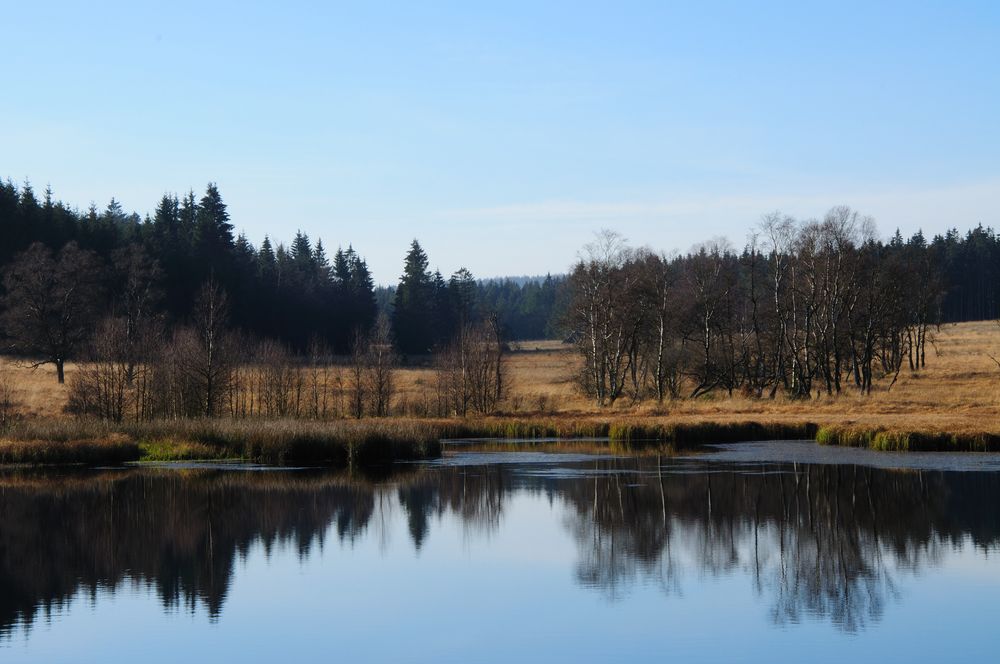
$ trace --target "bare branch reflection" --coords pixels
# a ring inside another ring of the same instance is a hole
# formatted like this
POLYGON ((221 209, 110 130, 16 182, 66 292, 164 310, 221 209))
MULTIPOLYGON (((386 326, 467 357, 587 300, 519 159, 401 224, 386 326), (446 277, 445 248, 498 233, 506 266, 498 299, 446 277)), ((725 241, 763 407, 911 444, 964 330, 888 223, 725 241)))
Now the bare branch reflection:
POLYGON ((668 601, 702 578, 742 575, 751 581, 748 590, 766 598, 773 623, 781 625, 819 618, 849 632, 878 621, 899 597, 900 579, 940 564, 950 547, 996 548, 1000 537, 1000 477, 990 473, 897 472, 847 466, 709 466, 647 457, 591 460, 543 467, 515 464, 463 465, 418 469, 375 480, 328 472, 238 472, 215 470, 142 470, 61 473, 9 472, 0 475, 0 638, 60 609, 73 599, 140 585, 154 591, 165 611, 193 611, 201 605, 213 621, 222 614, 238 559, 244 561, 257 544, 270 556, 276 549, 291 550, 304 560, 327 546, 351 547, 371 536, 383 551, 403 543, 390 541, 391 522, 402 517, 413 549, 420 553, 441 520, 455 520, 468 540, 489 538, 502 530, 509 500, 519 496, 556 506, 577 551, 571 574, 578 584, 619 602, 640 584, 657 586, 668 601))

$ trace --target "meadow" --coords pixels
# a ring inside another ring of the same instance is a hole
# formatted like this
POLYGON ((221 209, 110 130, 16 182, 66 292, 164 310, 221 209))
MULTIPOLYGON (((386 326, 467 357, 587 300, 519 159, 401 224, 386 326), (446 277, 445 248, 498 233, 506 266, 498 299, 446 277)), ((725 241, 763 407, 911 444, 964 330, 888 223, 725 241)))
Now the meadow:
MULTIPOLYGON (((635 404, 624 398, 612 406, 599 409, 576 388, 575 376, 580 368, 580 358, 571 347, 551 341, 521 343, 510 359, 511 396, 506 405, 506 415, 588 419, 599 417, 607 420, 654 424, 736 423, 749 421, 795 425, 810 423, 837 428, 858 428, 955 434, 1000 433, 1000 367, 990 356, 1000 358, 1000 327, 993 320, 943 325, 935 334, 927 356, 927 368, 912 373, 904 369, 893 386, 888 378, 878 381, 870 396, 858 395, 848 387, 840 396, 813 393, 813 399, 756 399, 716 392, 694 399, 681 399, 660 403, 650 400, 635 404)), ((430 370, 402 370, 400 392, 402 399, 415 399, 433 380, 430 370)))
MULTIPOLYGON (((883 378, 868 397, 848 391, 838 397, 815 393, 811 399, 755 399, 715 392, 695 399, 633 403, 623 398, 610 407, 599 408, 578 390, 575 378, 580 368, 580 358, 572 347, 555 341, 519 342, 508 357, 509 393, 497 416, 469 418, 428 417, 426 405, 435 389, 435 371, 427 365, 399 368, 391 417, 356 420, 252 419, 168 420, 116 425, 77 419, 66 413, 68 387, 57 383, 52 367, 31 368, 4 357, 0 369, 17 405, 18 417, 0 436, 0 463, 115 462, 135 460, 236 459, 268 463, 311 463, 342 466, 439 455, 438 438, 609 438, 616 450, 637 450, 651 445, 679 447, 703 442, 815 437, 819 442, 891 450, 1000 450, 1000 366, 991 358, 1000 356, 1000 327, 992 321, 944 325, 935 334, 924 370, 902 373, 894 384, 883 378)), ((67 364, 67 381, 80 367, 67 364)))

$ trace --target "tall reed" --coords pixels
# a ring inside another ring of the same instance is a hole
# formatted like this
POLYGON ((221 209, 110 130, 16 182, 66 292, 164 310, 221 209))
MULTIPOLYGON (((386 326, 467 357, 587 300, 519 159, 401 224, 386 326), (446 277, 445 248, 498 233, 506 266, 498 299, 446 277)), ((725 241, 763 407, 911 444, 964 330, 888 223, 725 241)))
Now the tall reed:
POLYGON ((952 433, 925 431, 892 430, 884 428, 871 428, 844 426, 821 427, 817 434, 816 439, 820 444, 867 448, 882 451, 963 451, 986 452, 1000 451, 1000 435, 988 432, 952 433))

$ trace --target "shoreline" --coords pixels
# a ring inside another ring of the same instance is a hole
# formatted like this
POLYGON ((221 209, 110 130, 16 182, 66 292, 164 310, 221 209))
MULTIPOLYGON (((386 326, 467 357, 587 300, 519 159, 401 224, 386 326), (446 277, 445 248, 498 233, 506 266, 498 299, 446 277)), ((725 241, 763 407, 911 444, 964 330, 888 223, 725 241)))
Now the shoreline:
POLYGON ((400 461, 416 461, 441 457, 442 440, 467 439, 536 442, 547 445, 557 441, 592 440, 614 452, 627 453, 661 450, 685 450, 705 444, 791 440, 812 440, 822 445, 900 452, 913 451, 1000 452, 1000 434, 986 431, 952 432, 855 424, 824 424, 807 421, 785 421, 760 418, 724 421, 708 419, 680 420, 668 417, 604 417, 592 416, 498 417, 471 419, 431 419, 385 418, 320 422, 304 420, 169 420, 118 425, 86 420, 23 420, 0 434, 0 466, 117 465, 132 462, 208 461, 241 462, 279 466, 296 465, 338 468, 365 467, 400 461))

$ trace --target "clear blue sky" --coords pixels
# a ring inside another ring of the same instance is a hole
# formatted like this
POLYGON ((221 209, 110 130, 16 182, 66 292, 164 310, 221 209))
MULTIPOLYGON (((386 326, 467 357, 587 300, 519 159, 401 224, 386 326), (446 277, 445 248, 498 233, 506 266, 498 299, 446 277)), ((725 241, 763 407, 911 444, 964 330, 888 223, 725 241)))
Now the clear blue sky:
POLYGON ((266 232, 287 242, 298 227, 332 247, 351 242, 368 259, 379 282, 395 282, 409 241, 417 236, 443 272, 467 265, 478 276, 564 271, 595 229, 613 227, 636 244, 682 250, 710 237, 726 236, 739 246, 762 213, 777 209, 802 217, 819 216, 834 204, 848 204, 875 216, 882 233, 1000 223, 1000 2, 766 3, 569 2, 335 3, 38 2, 4 2, 0 14, 0 176, 52 185, 58 197, 82 208, 117 196, 127 209, 150 213, 160 196, 217 181, 237 226, 258 243, 266 232))

